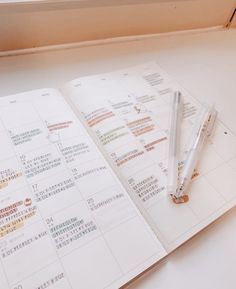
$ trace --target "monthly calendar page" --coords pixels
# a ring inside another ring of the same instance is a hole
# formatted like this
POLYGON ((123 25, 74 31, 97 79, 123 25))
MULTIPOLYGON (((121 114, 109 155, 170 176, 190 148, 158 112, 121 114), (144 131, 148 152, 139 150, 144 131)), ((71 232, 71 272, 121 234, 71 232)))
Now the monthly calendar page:
POLYGON ((0 265, 0 289, 7 289, 87 289, 118 288, 162 258, 166 253, 161 244, 141 215, 114 173, 82 125, 58 91, 53 89, 42 89, 35 91, 0 98, 0 265))
POLYGON ((179 164, 182 169, 188 151, 192 128, 201 104, 179 85, 172 80, 156 63, 148 63, 143 65, 105 74, 80 78, 70 82, 65 86, 65 90, 87 124, 88 129, 97 137, 101 147, 106 153, 108 158, 115 168, 116 172, 120 174, 129 191, 131 196, 168 251, 172 250, 194 235, 236 204, 236 192, 233 185, 236 175, 235 165, 236 155, 236 136, 221 123, 219 116, 211 139, 205 147, 198 167, 194 174, 192 183, 189 192, 189 202, 179 205, 174 204, 166 191, 168 148, 168 134, 170 119, 170 96, 177 90, 182 93, 184 100, 183 119, 181 129, 181 158, 179 164))

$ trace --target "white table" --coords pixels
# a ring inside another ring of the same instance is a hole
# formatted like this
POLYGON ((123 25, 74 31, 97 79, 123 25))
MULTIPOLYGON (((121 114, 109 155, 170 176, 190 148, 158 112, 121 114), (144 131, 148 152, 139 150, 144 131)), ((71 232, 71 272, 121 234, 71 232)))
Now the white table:
MULTIPOLYGON (((183 86, 199 99, 209 98, 215 101, 220 117, 228 127, 236 134, 236 29, 221 31, 214 31, 172 35, 152 38, 144 40, 79 48, 34 54, 0 58, 0 96, 43 87, 59 87, 66 81, 80 76, 109 71, 148 61, 155 60, 183 86)), ((132 284, 129 288, 143 289, 236 289, 236 209, 233 209, 169 256, 164 263, 156 267, 143 277, 132 284)))

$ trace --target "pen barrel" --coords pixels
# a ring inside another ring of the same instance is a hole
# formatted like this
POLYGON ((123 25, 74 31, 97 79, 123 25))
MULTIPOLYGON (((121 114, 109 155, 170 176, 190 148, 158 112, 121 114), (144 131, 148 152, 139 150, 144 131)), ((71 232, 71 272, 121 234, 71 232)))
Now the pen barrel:
POLYGON ((178 158, 176 157, 172 157, 169 161, 168 167, 171 168, 172 168, 172 173, 170 173, 170 169, 169 169, 167 181, 167 193, 173 195, 171 194, 175 194, 178 186, 178 158))
POLYGON ((186 159, 180 178, 179 187, 177 191, 176 197, 179 197, 187 193, 186 191, 192 178, 193 173, 197 166, 198 161, 200 157, 203 147, 211 133, 214 125, 217 113, 214 107, 210 107, 204 106, 201 113, 200 121, 196 123, 196 125, 193 130, 193 140, 191 146, 191 148, 188 153, 186 159))
POLYGON ((183 104, 182 99, 180 92, 176 91, 172 97, 171 118, 169 137, 169 148, 168 169, 167 186, 167 190, 168 194, 172 195, 176 193, 178 185, 178 172, 179 150, 179 140, 180 130, 182 115, 182 109, 183 104))
POLYGON ((180 175, 179 189, 176 195, 178 197, 179 197, 185 193, 188 188, 191 181, 194 170, 196 167, 199 159, 200 151, 197 149, 193 149, 189 151, 187 159, 182 172, 181 177, 180 175))

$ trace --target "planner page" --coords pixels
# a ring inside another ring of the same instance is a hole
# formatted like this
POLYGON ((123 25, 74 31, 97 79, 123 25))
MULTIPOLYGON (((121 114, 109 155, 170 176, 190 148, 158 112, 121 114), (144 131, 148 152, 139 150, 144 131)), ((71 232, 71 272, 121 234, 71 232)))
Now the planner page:
POLYGON ((170 95, 177 90, 181 91, 184 98, 184 104, 183 119, 181 129, 181 155, 179 165, 181 170, 188 151, 189 139, 200 105, 191 95, 176 83, 154 62, 139 66, 101 75, 90 76, 71 81, 64 88, 73 103, 86 121, 88 129, 96 136, 116 170, 126 184, 131 196, 168 251, 173 250, 213 221, 236 204, 236 191, 233 186, 236 175, 235 165, 236 155, 236 137, 218 118, 212 137, 204 148, 198 167, 194 174, 189 193, 189 203, 175 205, 166 191, 168 148, 168 134, 170 119, 170 95))
POLYGON ((0 155, 0 289, 76 289, 80 288, 87 289, 118 288, 162 258, 166 253, 162 246, 131 200, 129 196, 95 145, 58 90, 48 89, 43 89, 0 98, 0 142, 1 146, 0 155))

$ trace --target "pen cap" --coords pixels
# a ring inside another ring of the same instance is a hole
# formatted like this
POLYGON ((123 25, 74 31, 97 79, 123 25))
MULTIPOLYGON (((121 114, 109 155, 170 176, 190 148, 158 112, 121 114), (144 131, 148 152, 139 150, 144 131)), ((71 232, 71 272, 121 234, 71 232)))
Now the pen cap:
POLYGON ((217 112, 215 108, 213 107, 212 106, 211 112, 209 118, 210 116, 210 118, 208 122, 207 131, 207 136, 209 137, 211 135, 214 128, 217 115, 217 112))
POLYGON ((203 103, 196 118, 196 120, 192 130, 192 132, 189 143, 189 148, 195 148, 195 144, 198 143, 198 147, 200 148, 203 144, 204 143, 206 138, 210 135, 212 130, 214 126, 215 120, 217 113, 214 107, 214 104, 210 103, 203 103), (200 138, 200 142, 197 141, 198 138, 200 138))
POLYGON ((169 158, 173 153, 174 155, 178 154, 177 149, 178 151, 179 146, 181 123, 182 122, 183 106, 182 96, 180 92, 176 91, 172 94, 171 98, 171 102, 170 121, 169 140, 169 158))

